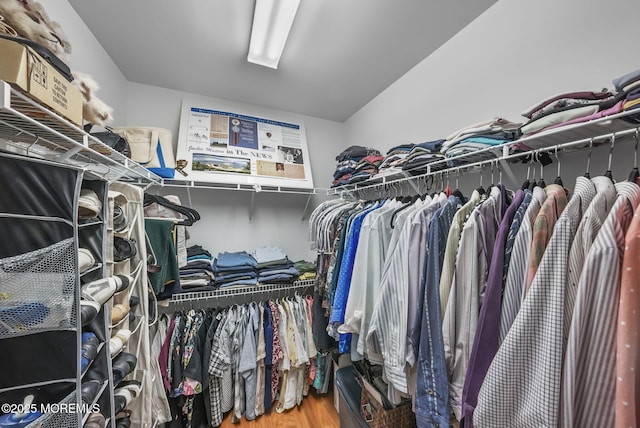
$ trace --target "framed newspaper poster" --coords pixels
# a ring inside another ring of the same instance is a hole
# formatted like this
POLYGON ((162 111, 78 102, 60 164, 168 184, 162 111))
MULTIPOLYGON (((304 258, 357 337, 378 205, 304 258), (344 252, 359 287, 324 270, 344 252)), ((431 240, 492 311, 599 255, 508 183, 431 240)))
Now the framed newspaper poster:
POLYGON ((265 185, 292 188, 313 188, 309 155, 304 126, 302 120, 290 117, 270 117, 266 115, 232 111, 221 106, 212 107, 184 100, 182 107, 176 161, 182 176, 176 175, 177 179, 200 182, 265 185))

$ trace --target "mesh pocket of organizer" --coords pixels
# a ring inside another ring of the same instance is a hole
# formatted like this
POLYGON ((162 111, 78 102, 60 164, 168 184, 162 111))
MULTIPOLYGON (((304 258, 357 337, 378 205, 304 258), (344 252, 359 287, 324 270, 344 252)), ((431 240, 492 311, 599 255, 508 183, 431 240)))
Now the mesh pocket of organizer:
POLYGON ((25 428, 74 428, 79 426, 78 414, 74 409, 84 410, 81 403, 77 402, 76 392, 73 391, 58 403, 40 403, 44 406, 38 406, 39 410, 41 407, 46 412, 31 423, 25 428))
POLYGON ((66 239, 50 246, 16 256, 0 259, 0 339, 42 331, 75 328, 77 324, 75 297, 76 282, 75 267, 75 248, 73 239, 66 239))

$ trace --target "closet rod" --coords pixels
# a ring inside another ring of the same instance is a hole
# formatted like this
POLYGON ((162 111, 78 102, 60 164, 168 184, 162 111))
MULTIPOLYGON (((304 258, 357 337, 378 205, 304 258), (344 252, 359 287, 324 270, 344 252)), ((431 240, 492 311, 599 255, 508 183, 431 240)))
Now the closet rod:
MULTIPOLYGON (((413 184, 413 182, 433 176, 464 172, 490 164, 494 164, 545 152, 555 152, 583 145, 587 145, 592 141, 609 142, 607 141, 615 137, 617 141, 624 137, 631 135, 635 135, 638 129, 634 127, 626 130, 616 131, 590 138, 585 138, 565 143, 530 150, 501 156, 470 163, 432 171, 428 167, 428 172, 415 176, 399 178, 379 183, 376 183, 350 189, 336 189, 334 194, 338 194, 342 197, 346 195, 352 196, 357 193, 389 186, 400 185, 406 182, 413 184)), ((514 141, 509 147, 518 142, 514 141)), ((454 160, 457 158, 452 158, 448 160, 454 160)))
POLYGON ((236 304, 242 304, 249 303, 253 301, 261 301, 286 297, 292 297, 298 294, 302 295, 311 293, 315 284, 315 280, 311 279, 285 284, 267 284, 254 286, 250 286, 228 289, 222 288, 215 290, 203 292, 181 293, 173 295, 167 306, 158 305, 158 310, 162 313, 170 314, 176 312, 190 310, 205 310, 203 309, 226 307, 236 304))

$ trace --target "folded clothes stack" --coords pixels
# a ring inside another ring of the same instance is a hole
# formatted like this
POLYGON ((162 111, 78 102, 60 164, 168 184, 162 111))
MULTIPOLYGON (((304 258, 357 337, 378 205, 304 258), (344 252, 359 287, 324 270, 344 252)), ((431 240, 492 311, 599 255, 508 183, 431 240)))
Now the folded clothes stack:
MULTIPOLYGON (((520 135, 520 131, 521 123, 515 123, 501 117, 497 117, 488 120, 472 124, 453 133, 446 138, 442 145, 441 151, 448 160, 456 156, 470 153, 490 147, 500 145, 517 139, 520 135)), ((460 163, 455 160, 448 161, 448 166, 454 166, 460 163)))
POLYGON ((238 252, 223 252, 218 254, 213 263, 213 270, 215 278, 215 285, 221 287, 227 287, 243 285, 257 285, 257 274, 256 269, 257 263, 253 256, 244 251, 238 252))
MULTIPOLYGON (((613 80, 613 85, 618 92, 618 96, 624 95, 621 108, 622 111, 632 110, 640 108, 640 69, 639 69, 613 80)), ((640 123, 640 115, 635 114, 631 116, 625 116, 624 120, 634 123, 640 123)))
POLYGON ((622 106, 620 102, 624 95, 615 95, 606 89, 598 92, 586 91, 562 93, 548 98, 525 110, 521 115, 530 120, 521 127, 522 136, 528 136, 559 127, 590 120, 619 112, 622 106))
POLYGON ((317 267, 315 263, 303 260, 294 262, 294 267, 298 270, 300 274, 297 280, 310 280, 316 278, 317 267))
POLYGON ((413 175, 417 175, 425 173, 428 165, 434 162, 442 160, 443 156, 440 152, 444 139, 438 139, 440 140, 431 141, 413 145, 408 155, 402 162, 402 170, 413 175))
POLYGON ((180 268, 180 282, 184 291, 194 292, 197 287, 199 292, 214 287, 213 257, 209 252, 198 245, 194 245, 187 248, 187 263, 184 267, 180 268))
POLYGON ((274 246, 262 246, 255 249, 252 254, 257 263, 256 267, 258 274, 258 280, 261 284, 284 283, 290 283, 297 279, 300 273, 294 266, 294 263, 290 261, 286 253, 280 247, 274 246))
POLYGON ((378 150, 366 147, 353 145, 344 150, 336 157, 337 165, 333 177, 332 188, 365 180, 376 174, 380 165, 384 159, 378 150))

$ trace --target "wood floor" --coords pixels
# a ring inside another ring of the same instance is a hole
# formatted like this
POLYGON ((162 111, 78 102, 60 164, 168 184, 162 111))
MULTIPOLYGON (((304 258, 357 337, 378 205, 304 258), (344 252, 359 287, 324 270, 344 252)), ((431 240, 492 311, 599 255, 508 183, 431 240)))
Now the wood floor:
POLYGON ((274 411, 268 414, 263 415, 253 421, 248 421, 244 418, 237 424, 232 424, 230 412, 221 423, 221 428, 340 428, 339 416, 333 404, 333 394, 330 387, 330 392, 325 395, 319 395, 311 391, 308 396, 304 398, 301 405, 280 414, 274 411))

